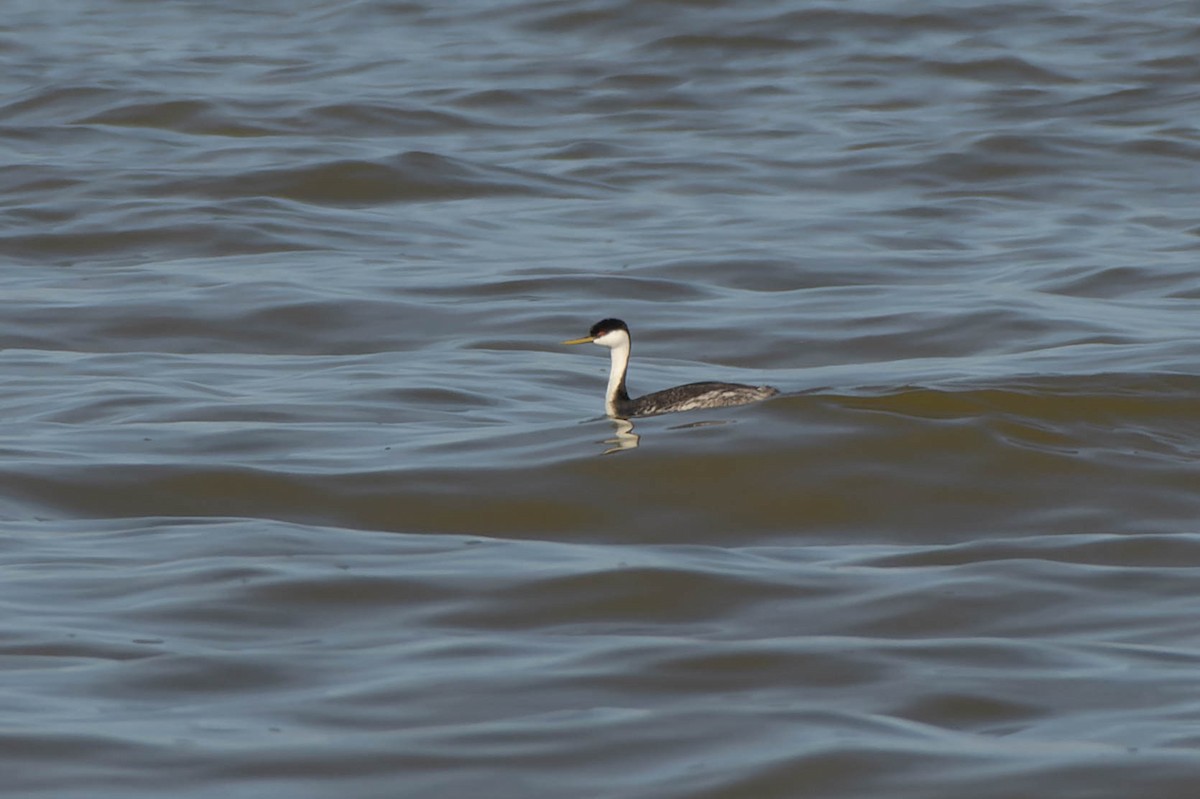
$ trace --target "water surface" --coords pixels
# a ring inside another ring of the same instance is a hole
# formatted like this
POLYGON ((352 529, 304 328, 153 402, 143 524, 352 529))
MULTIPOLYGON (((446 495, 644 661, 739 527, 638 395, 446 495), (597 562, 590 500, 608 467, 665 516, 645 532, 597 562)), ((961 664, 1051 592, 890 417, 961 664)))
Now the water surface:
POLYGON ((0 24, 0 283, 2 287, 0 429, 0 770, 14 795, 65 797, 585 796, 590 797, 1190 797, 1199 776, 1197 362, 1200 17, 1184 4, 892 3, 496 2, 104 3, 15 1, 0 24), (780 386, 785 394, 763 405, 637 420, 631 430, 602 417, 606 352, 557 346, 608 315, 628 320, 636 340, 629 387, 637 394, 707 378, 780 386))

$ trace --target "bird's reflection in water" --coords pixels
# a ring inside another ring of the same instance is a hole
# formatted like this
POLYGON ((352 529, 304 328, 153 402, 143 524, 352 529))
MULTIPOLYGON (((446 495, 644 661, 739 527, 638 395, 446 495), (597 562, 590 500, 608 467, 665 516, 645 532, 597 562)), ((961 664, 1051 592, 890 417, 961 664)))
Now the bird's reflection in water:
POLYGON ((607 445, 613 445, 602 453, 606 455, 637 448, 640 441, 640 436, 633 432, 634 426, 631 421, 614 416, 611 420, 614 426, 614 437, 603 441, 607 445))
MULTIPOLYGON (((636 449, 639 445, 642 436, 634 432, 634 424, 629 420, 617 417, 609 417, 614 426, 614 438, 606 439, 601 443, 612 445, 601 454, 608 455, 627 450, 636 449)), ((674 426, 668 429, 675 430, 688 429, 721 425, 731 424, 736 420, 705 420, 674 426)))

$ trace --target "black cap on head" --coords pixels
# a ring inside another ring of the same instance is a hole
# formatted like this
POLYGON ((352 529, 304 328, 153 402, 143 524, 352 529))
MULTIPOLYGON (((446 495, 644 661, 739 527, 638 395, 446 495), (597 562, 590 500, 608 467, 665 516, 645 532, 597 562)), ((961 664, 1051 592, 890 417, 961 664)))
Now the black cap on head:
POLYGON ((628 334, 628 328, 625 322, 619 319, 609 318, 600 321, 593 325, 589 332, 590 337, 596 338, 615 330, 623 330, 628 334))

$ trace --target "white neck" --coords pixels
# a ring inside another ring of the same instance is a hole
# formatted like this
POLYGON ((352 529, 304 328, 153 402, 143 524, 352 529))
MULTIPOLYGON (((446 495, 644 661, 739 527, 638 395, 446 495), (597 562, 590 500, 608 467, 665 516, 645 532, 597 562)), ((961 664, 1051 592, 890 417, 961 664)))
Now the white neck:
POLYGON ((621 341, 610 348, 611 358, 610 374, 606 394, 606 412, 612 416, 616 415, 616 402, 624 387, 626 375, 631 349, 628 337, 623 337, 621 341))

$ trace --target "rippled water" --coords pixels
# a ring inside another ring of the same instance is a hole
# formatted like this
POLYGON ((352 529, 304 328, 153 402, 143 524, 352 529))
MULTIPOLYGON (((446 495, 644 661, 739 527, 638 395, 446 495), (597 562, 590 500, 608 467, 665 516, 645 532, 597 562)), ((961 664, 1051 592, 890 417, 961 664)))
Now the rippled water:
POLYGON ((1192 797, 1200 774, 1200 415, 1199 13, 1191 4, 586 2, 11 2, 0 22, 0 284, 5 302, 0 319, 0 771, 6 791, 25 797, 798 797, 1192 797), (606 353, 557 346, 607 315, 626 318, 634 332, 633 392, 711 378, 781 386, 785 395, 761 405, 617 423, 602 418, 606 353))

